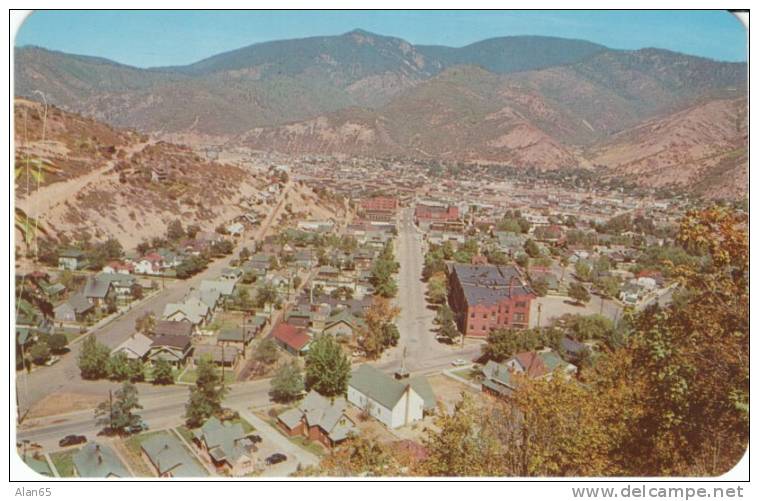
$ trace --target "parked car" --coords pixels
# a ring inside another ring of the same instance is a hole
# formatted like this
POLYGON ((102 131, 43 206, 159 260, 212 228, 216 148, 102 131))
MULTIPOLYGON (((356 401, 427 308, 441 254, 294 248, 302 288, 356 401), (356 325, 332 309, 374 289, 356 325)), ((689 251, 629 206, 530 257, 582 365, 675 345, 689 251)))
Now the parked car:
POLYGON ((256 444, 256 443, 260 443, 262 442, 262 438, 258 435, 254 434, 251 434, 246 437, 253 443, 256 444))
POLYGON ((143 431, 148 431, 149 427, 147 423, 141 420, 137 423, 128 427, 126 430, 128 433, 133 434, 139 433, 143 431))
POLYGON ((452 360, 452 365, 458 367, 463 366, 467 364, 467 361, 463 359, 457 359, 453 361, 452 360))
POLYGON ((72 434, 66 436, 59 441, 59 447, 66 447, 70 446, 77 445, 87 442, 86 436, 82 435, 76 435, 72 434))
POLYGON ((267 465, 272 465, 277 464, 283 462, 287 460, 287 456, 281 453, 275 453, 265 459, 267 465))

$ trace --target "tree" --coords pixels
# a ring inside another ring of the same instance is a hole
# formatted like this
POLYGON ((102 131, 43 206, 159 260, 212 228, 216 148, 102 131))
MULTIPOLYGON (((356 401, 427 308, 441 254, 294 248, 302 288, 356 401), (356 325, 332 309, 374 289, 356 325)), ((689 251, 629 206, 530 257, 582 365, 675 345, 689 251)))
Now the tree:
POLYGON ((429 278, 428 287, 428 292, 430 300, 433 303, 440 304, 445 302, 448 294, 446 277, 444 273, 436 273, 429 278))
POLYGON ((516 255, 515 261, 518 266, 522 268, 526 268, 528 266, 529 262, 529 257, 524 253, 520 253, 516 255))
POLYGON ((33 345, 29 352, 29 356, 34 363, 38 365, 42 365, 49 360, 51 355, 51 351, 48 345, 45 341, 39 341, 33 345))
POLYGON ((575 265, 575 276, 582 281, 589 281, 591 278, 592 269, 589 264, 585 261, 578 261, 575 265))
POLYGON ((119 390, 116 391, 113 397, 98 404, 95 410, 95 417, 98 418, 98 424, 113 432, 120 433, 126 432, 129 427, 134 426, 140 423, 141 417, 133 412, 144 407, 139 404, 138 391, 134 384, 128 382, 124 382, 119 390))
POLYGON ((566 315, 560 318, 559 322, 569 337, 582 342, 588 340, 596 340, 608 343, 613 337, 615 329, 613 321, 603 315, 596 314, 590 315, 566 315))
POLYGON ((303 283, 301 278, 299 276, 295 276, 293 279, 292 284, 293 282, 293 289, 298 290, 302 284, 303 283))
POLYGON ((348 381, 350 374, 350 364, 340 345, 332 336, 322 335, 312 342, 305 359, 306 370, 305 385, 307 390, 314 390, 325 396, 340 396, 346 394, 348 381))
POLYGON ((256 291, 255 302, 258 307, 265 308, 270 305, 276 304, 279 298, 279 295, 276 288, 273 284, 269 283, 265 283, 258 287, 256 291))
POLYGON ((348 300, 353 299, 354 290, 349 287, 345 286, 341 286, 336 288, 331 292, 330 296, 335 299, 342 300, 348 300))
POLYGON ((279 354, 276 344, 272 339, 267 338, 260 341, 252 355, 253 359, 258 362, 268 365, 272 365, 278 360, 279 354))
POLYGON ((214 363, 210 357, 202 357, 198 363, 196 368, 197 374, 196 385, 190 389, 190 397, 185 409, 185 415, 188 427, 195 427, 199 426, 207 419, 221 410, 221 402, 227 390, 224 385, 220 375, 216 369, 214 363))
POLYGON ((127 364, 128 374, 128 380, 131 382, 141 382, 145 380, 145 367, 143 362, 139 359, 130 359, 127 364))
POLYGON ((540 249, 536 242, 532 239, 528 239, 524 245, 524 249, 527 254, 530 258, 537 258, 540 254, 540 249))
POLYGON ((530 351, 537 349, 543 345, 539 329, 526 329, 522 330, 501 328, 492 330, 487 337, 487 343, 482 348, 483 358, 498 362, 502 362, 521 352, 530 351))
POLYGON ((439 335, 446 339, 449 343, 455 341, 460 335, 455 322, 455 314, 447 304, 443 304, 436 313, 435 322, 439 327, 439 335))
POLYGON ((359 340, 359 344, 366 354, 368 358, 372 359, 376 358, 389 346, 395 341, 397 343, 396 331, 388 330, 388 325, 391 325, 400 313, 400 308, 393 306, 390 300, 380 296, 374 296, 371 306, 367 310, 364 316, 365 326, 362 330, 359 340))
POLYGON ((130 373, 129 360, 124 352, 119 352, 110 357, 107 363, 107 371, 110 378, 117 381, 124 381, 130 378, 130 373))
POLYGON ((281 366, 274 375, 271 381, 270 397, 276 402, 281 403, 288 403, 293 401, 300 397, 304 391, 304 380, 297 362, 293 361, 281 366))
POLYGON ((570 286, 568 292, 569 297, 573 299, 577 304, 582 305, 586 304, 590 299, 590 294, 587 290, 581 283, 577 282, 573 282, 570 286))
POLYGON ((547 294, 549 286, 548 282, 545 277, 540 276, 531 281, 532 288, 538 296, 543 297, 547 294))
POLYGON ((192 224, 187 227, 186 232, 186 236, 191 239, 194 239, 201 229, 197 224, 192 224))
POLYGON ((135 324, 135 329, 139 332, 146 334, 152 333, 156 323, 156 319, 154 313, 149 311, 145 313, 136 319, 135 324))
POLYGON ((107 366, 110 355, 110 350, 104 345, 98 342, 94 335, 90 335, 84 341, 79 355, 78 364, 81 374, 84 379, 99 379, 108 376, 107 366))
POLYGON ((185 237, 185 231, 180 220, 176 219, 171 221, 167 227, 166 233, 166 237, 169 241, 174 242, 178 241, 185 237))
POLYGON ((338 446, 322 458, 318 466, 314 467, 309 467, 296 473, 301 476, 344 477, 359 476, 363 477, 400 476, 408 474, 409 461, 405 461, 385 445, 371 438, 366 438, 362 436, 353 436, 338 446))
POLYGON ((65 334, 56 333, 49 336, 47 343, 52 353, 59 354, 64 353, 68 348, 68 340, 65 334))
POLYGON ((153 363, 153 368, 152 372, 153 376, 153 384, 163 385, 172 384, 174 383, 174 375, 172 366, 167 360, 159 359, 153 363))

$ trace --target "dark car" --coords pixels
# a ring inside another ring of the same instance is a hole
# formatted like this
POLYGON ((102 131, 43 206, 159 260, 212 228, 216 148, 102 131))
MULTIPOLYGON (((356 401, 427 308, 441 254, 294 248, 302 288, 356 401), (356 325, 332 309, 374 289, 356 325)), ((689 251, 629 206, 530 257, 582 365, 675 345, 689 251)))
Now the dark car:
POLYGON ((137 423, 128 427, 126 430, 128 433, 133 434, 139 433, 143 431, 147 431, 149 429, 148 424, 143 421, 141 421, 137 423))
POLYGON ((262 438, 259 435, 253 434, 249 435, 247 437, 252 443, 257 444, 255 443, 260 443, 262 442, 262 438))
POLYGON ((272 465, 277 464, 283 462, 287 460, 287 456, 281 453, 276 453, 266 458, 266 464, 268 465, 272 465))
POLYGON ((66 447, 70 446, 77 445, 87 442, 87 438, 82 435, 75 435, 71 434, 73 435, 68 435, 59 441, 59 447, 66 447))

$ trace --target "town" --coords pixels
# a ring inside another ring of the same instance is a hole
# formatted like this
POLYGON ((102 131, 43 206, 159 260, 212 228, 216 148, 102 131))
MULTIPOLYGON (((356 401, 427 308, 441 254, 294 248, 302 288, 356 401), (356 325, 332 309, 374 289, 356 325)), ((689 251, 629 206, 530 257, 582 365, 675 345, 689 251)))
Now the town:
POLYGON ((245 161, 261 166, 271 184, 258 195, 258 212, 245 212, 211 230, 170 220, 166 232, 125 251, 116 240, 46 249, 35 270, 17 278, 19 302, 16 324, 20 453, 34 470, 49 476, 282 476, 304 472, 349 438, 367 436, 420 461, 426 457, 425 435, 440 413, 452 412, 464 393, 480 399, 509 399, 523 379, 573 378, 593 364, 597 355, 623 343, 625 324, 632 312, 676 299, 678 282, 669 274, 669 263, 693 259, 675 241, 677 222, 695 202, 686 197, 660 198, 612 187, 570 187, 573 179, 541 180, 452 177, 441 171, 415 171, 400 163, 377 163, 362 169, 359 160, 261 158, 250 152, 245 161), (299 219, 284 201, 295 185, 313 190, 326 208, 320 219, 299 219))

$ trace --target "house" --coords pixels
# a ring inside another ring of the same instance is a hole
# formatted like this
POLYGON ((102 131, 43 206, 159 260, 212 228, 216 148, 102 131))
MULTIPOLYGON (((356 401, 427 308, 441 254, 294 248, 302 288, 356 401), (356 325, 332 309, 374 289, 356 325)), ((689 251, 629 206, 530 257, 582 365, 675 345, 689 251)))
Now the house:
POLYGON ((347 310, 341 309, 327 319, 326 324, 322 332, 331 335, 339 337, 352 338, 358 335, 358 331, 365 325, 363 319, 356 317, 347 310))
POLYGON ((148 354, 148 359, 152 362, 159 360, 164 360, 176 366, 182 366, 187 360, 192 349, 191 338, 187 336, 177 335, 161 335, 154 338, 148 354))
POLYGON ((305 328, 297 327, 289 323, 281 322, 274 327, 271 335, 274 340, 283 348, 294 355, 303 355, 308 349, 311 339, 305 328))
MULTIPOLYGON (((255 323, 251 323, 243 327, 227 327, 221 329, 217 338, 217 344, 235 347, 244 355, 248 345, 259 331, 255 323)), ((262 327, 265 321, 262 317, 256 316, 252 318, 262 327)))
POLYGON ((149 463, 158 477, 205 477, 209 474, 192 456, 189 450, 173 435, 169 433, 157 433, 144 440, 141 445, 142 456, 149 463))
POLYGON ((295 252, 294 257, 296 266, 305 269, 309 269, 317 264, 318 260, 314 252, 310 250, 301 250, 295 252))
POLYGON ((204 290, 195 290, 189 293, 188 297, 195 298, 199 300, 206 305, 211 313, 215 312, 221 303, 222 301, 221 293, 215 289, 206 289, 204 290))
POLYGON ((145 360, 152 346, 153 340, 141 333, 134 333, 128 339, 112 350, 112 355, 120 353, 124 353, 128 359, 141 360, 145 360))
POLYGON ((483 374, 482 391, 495 396, 506 397, 510 397, 516 388, 515 382, 513 381, 512 372, 507 366, 496 362, 490 359, 482 369, 483 374))
POLYGON ((196 297, 186 297, 183 303, 170 303, 165 306, 163 314, 163 319, 174 321, 187 321, 197 328, 206 324, 211 316, 211 311, 208 305, 196 297))
POLYGON ((222 279, 227 280, 239 281, 243 275, 243 271, 238 268, 223 268, 220 275, 222 279))
POLYGON ((222 422, 215 417, 208 419, 199 430, 195 431, 195 442, 215 466, 233 476, 243 476, 253 472, 257 467, 254 453, 258 450, 244 431, 241 423, 222 422))
POLYGON ((523 328, 529 326, 530 303, 536 296, 525 284, 520 271, 514 266, 452 264, 449 279, 450 284, 449 303, 455 314, 459 330, 467 336, 486 337, 491 330, 499 328, 523 328))
POLYGON ((97 281, 110 282, 112 287, 113 287, 116 299, 124 303, 129 301, 132 299, 135 287, 137 282, 135 277, 129 274, 117 273, 101 273, 96 276, 97 281))
POLYGON ((54 321, 70 323, 83 321, 87 315, 94 311, 95 306, 89 302, 85 296, 81 293, 76 293, 67 300, 54 308, 54 321))
POLYGON ((228 298, 232 296, 234 292, 236 285, 236 281, 232 280, 203 280, 199 286, 199 290, 202 291, 216 290, 224 298, 228 298))
POLYGON ((515 373, 524 374, 530 378, 541 379, 550 379, 554 373, 562 372, 568 375, 573 374, 577 372, 577 367, 564 361, 557 353, 550 349, 545 351, 521 352, 505 362, 505 366, 515 373))
POLYGON ((244 225, 239 222, 233 222, 235 223, 228 224, 225 228, 227 232, 230 236, 234 236, 237 237, 241 236, 244 231, 244 225))
POLYGON ((205 357, 209 357, 216 366, 235 367, 241 358, 241 352, 239 348, 233 346, 198 344, 193 351, 193 362, 197 365, 200 360, 205 357))
POLYGON ((101 271, 104 273, 109 273, 130 274, 134 272, 135 268, 134 263, 125 263, 118 261, 112 261, 103 266, 101 271))
POLYGON ((157 253, 153 252, 147 254, 135 262, 134 267, 134 273, 150 275, 161 275, 163 267, 163 257, 157 253))
POLYGON ((420 377, 399 381, 371 366, 364 363, 351 373, 348 388, 347 399, 351 403, 390 428, 397 428, 422 419, 426 410, 431 411, 435 406, 435 397, 425 377, 420 377))
POLYGON ((130 477, 131 475, 126 467, 111 447, 97 442, 90 442, 77 451, 72 457, 74 472, 78 477, 87 478, 121 478, 130 477))
POLYGON ((82 295, 94 306, 102 309, 108 304, 115 301, 117 296, 115 288, 113 284, 110 280, 104 279, 98 276, 93 277, 91 276, 86 279, 85 285, 82 291, 82 295))
POLYGON ((86 266, 86 261, 84 252, 78 249, 68 248, 70 249, 65 249, 58 254, 58 268, 62 270, 68 270, 73 271, 81 269, 86 266))
POLYGON ((331 400, 311 390, 301 402, 295 407, 285 411, 277 416, 277 423, 288 436, 303 436, 313 441, 317 441, 328 448, 332 447, 342 442, 358 431, 354 422, 346 415, 347 401, 343 396, 331 400))
POLYGON ((187 321, 178 321, 158 320, 153 329, 153 334, 156 336, 162 336, 166 335, 171 336, 185 336, 190 337, 193 333, 193 327, 191 323, 187 321))

